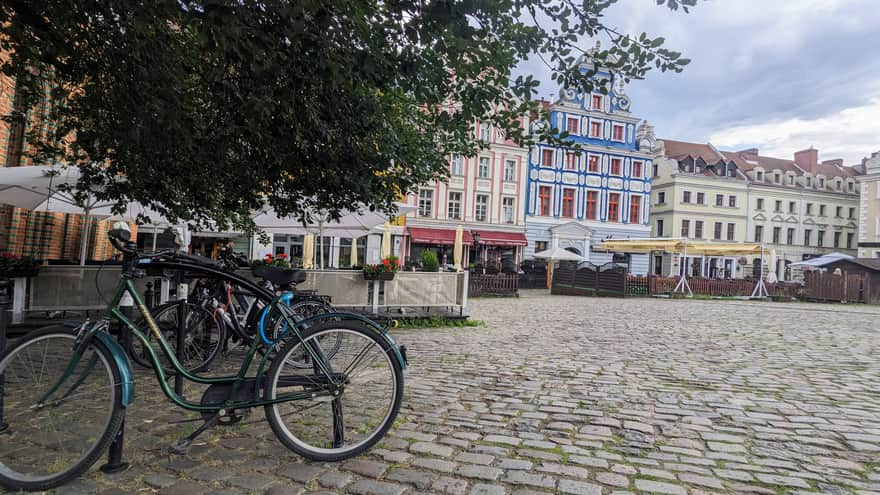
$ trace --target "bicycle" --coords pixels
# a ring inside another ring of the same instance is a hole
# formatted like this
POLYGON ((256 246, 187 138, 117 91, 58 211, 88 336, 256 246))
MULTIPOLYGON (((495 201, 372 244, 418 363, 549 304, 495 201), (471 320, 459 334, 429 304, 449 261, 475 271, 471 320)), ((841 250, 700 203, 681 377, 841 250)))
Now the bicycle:
MULTIPOLYGON (((104 318, 94 323, 85 322, 74 329, 56 325, 29 333, 0 357, 0 375, 3 379, 3 417, 6 424, 0 438, 0 485, 11 490, 47 490, 58 486, 88 470, 118 434, 126 410, 134 401, 133 373, 122 346, 107 332, 111 317, 122 323, 124 336, 139 339, 149 351, 153 372, 165 396, 178 407, 208 416, 204 423, 191 434, 169 446, 173 453, 184 453, 196 437, 225 418, 261 406, 276 437, 293 452, 315 461, 340 461, 369 449, 388 431, 399 411, 403 393, 403 370, 406 365, 405 348, 399 347, 381 326, 359 315, 336 313, 300 320, 273 294, 260 294, 271 299, 270 306, 289 328, 259 359, 254 376, 246 376, 265 342, 254 338, 235 376, 201 377, 184 370, 135 289, 133 279, 145 274, 138 266, 149 264, 158 257, 138 253, 127 229, 114 228, 108 238, 123 255, 122 277, 104 318), (209 386, 198 403, 175 394, 157 354, 146 340, 147 331, 157 339, 162 354, 170 361, 176 373, 189 381, 209 386), (146 322, 146 330, 132 322, 120 308, 128 297, 146 322), (344 345, 330 357, 323 349, 322 338, 339 334, 344 345), (301 356, 308 356, 310 367, 301 366, 301 356)), ((167 259, 155 262, 171 269, 189 270, 219 277, 259 294, 263 289, 244 279, 217 269, 180 260, 167 259)), ((292 270, 276 276, 292 280, 298 276, 292 270)))

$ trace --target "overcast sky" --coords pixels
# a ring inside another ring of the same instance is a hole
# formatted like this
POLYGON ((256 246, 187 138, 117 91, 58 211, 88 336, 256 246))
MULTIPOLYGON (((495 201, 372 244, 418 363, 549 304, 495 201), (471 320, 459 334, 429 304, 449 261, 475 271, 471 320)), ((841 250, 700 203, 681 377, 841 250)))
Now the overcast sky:
MULTIPOLYGON (((632 113, 654 124, 658 137, 712 143, 722 149, 739 149, 755 146, 765 155, 789 159, 795 151, 812 146, 820 150, 820 159, 844 158, 847 164, 859 163, 862 157, 880 149, 880 0, 703 0, 687 14, 656 6, 654 0, 621 0, 607 11, 607 23, 624 31, 666 37, 666 47, 680 51, 693 62, 680 74, 651 71, 645 80, 632 82, 627 91, 632 100, 632 113)), ((549 72, 539 63, 528 61, 520 70, 534 72, 542 81, 540 96, 555 98, 558 90, 549 78, 549 72)))

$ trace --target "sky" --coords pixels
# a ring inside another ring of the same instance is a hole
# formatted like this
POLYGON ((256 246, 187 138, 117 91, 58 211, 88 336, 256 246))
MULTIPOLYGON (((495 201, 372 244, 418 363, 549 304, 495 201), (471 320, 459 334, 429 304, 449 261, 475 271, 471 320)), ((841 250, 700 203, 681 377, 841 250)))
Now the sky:
MULTIPOLYGON (((812 146, 820 151, 820 160, 844 158, 846 164, 855 164, 880 149, 880 0, 703 0, 687 14, 657 6, 653 0, 621 0, 606 11, 606 24, 626 32, 666 37, 666 47, 683 53, 691 62, 681 74, 650 71, 645 80, 631 82, 626 90, 632 101, 632 114, 653 123, 658 138, 712 143, 721 149, 732 150, 757 147, 762 155, 791 159, 794 152, 812 146)), ((539 96, 555 99, 558 92, 547 69, 539 61, 528 60, 518 70, 533 73, 542 81, 539 96)), ((596 41, 584 40, 585 49, 596 41)))

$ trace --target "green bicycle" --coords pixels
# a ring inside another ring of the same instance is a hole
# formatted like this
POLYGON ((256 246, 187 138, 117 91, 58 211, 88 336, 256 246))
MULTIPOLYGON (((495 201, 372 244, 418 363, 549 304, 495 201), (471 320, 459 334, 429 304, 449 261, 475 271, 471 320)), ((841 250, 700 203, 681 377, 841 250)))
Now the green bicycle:
MULTIPOLYGON (((190 435, 171 444, 171 452, 182 454, 198 435, 218 423, 235 422, 247 409, 263 407, 269 424, 279 440, 294 452, 315 461, 336 461, 352 457, 370 448, 387 432, 398 414, 403 394, 403 369, 406 364, 405 353, 378 324, 358 315, 342 313, 323 314, 304 320, 294 314, 277 296, 244 279, 218 269, 164 254, 161 259, 138 253, 127 229, 115 228, 110 233, 111 243, 124 254, 121 280, 104 319, 73 328, 57 325, 31 332, 0 356, 3 425, 0 434, 0 485, 10 490, 45 490, 59 486, 88 470, 108 447, 122 427, 125 410, 134 402, 133 372, 122 346, 108 332, 110 318, 118 319, 126 335, 143 343, 162 392, 178 407, 200 413, 206 421, 190 435), (198 272, 228 280, 271 302, 266 307, 290 329, 270 344, 254 338, 234 376, 199 377, 183 367, 132 284, 154 260, 165 268, 198 272), (189 381, 209 386, 198 403, 176 395, 152 342, 158 342, 158 348, 175 373, 189 381), (120 307, 130 298, 148 328, 143 329, 126 317, 120 307), (334 349, 326 352, 322 343, 334 342, 334 349), (255 373, 248 372, 256 362, 255 373)), ((290 269, 278 277, 294 279, 301 275, 290 269)))

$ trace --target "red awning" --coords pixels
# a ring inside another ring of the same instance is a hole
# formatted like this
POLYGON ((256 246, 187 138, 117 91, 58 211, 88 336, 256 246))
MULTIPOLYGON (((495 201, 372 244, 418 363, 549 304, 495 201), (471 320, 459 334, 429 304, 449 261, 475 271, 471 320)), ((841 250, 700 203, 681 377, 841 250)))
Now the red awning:
MULTIPOLYGON (((407 231, 411 238, 411 242, 417 244, 452 245, 454 245, 456 232, 455 229, 425 228, 423 227, 407 227, 407 231)), ((463 244, 468 245, 472 245, 473 241, 470 232, 466 230, 463 233, 463 244)))
POLYGON ((528 243, 524 233, 512 232, 482 231, 478 231, 480 238, 480 244, 494 246, 527 246, 528 243))

